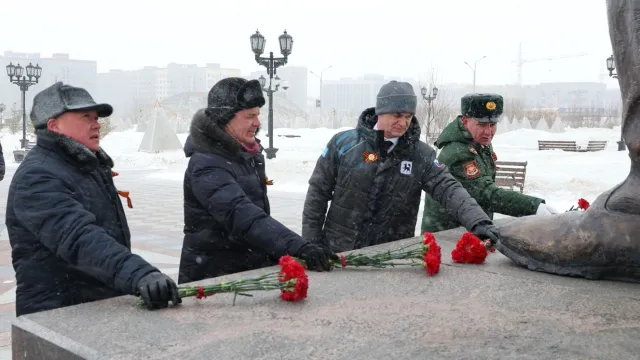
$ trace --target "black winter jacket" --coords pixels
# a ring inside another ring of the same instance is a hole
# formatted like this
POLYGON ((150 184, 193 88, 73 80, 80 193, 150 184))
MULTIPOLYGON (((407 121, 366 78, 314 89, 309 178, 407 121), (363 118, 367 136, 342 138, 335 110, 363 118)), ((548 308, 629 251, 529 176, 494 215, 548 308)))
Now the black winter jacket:
POLYGON ((4 179, 5 173, 5 161, 2 148, 2 146, 0 143, 0 181, 4 179))
POLYGON ((356 129, 341 132, 334 135, 318 160, 310 181, 303 212, 302 235, 306 240, 329 245, 333 251, 340 252, 379 244, 415 236, 415 229, 422 190, 426 191, 469 230, 481 222, 492 223, 484 211, 445 167, 437 162, 435 151, 423 142, 419 141, 420 127, 416 117, 412 119, 409 128, 386 158, 379 158, 373 161, 366 161, 367 156, 372 153, 379 157, 384 138, 383 131, 377 131, 373 129, 378 120, 373 107, 361 113, 356 129))
POLYGON ((17 280, 16 303, 16 316, 134 293, 139 279, 157 269, 130 251, 130 233, 122 204, 113 182, 111 170, 113 162, 102 149, 96 154, 75 140, 46 130, 37 130, 37 146, 30 150, 12 178, 7 201, 6 222, 12 250, 12 258, 17 280))
POLYGON ((266 186, 265 163, 262 153, 248 153, 230 136, 201 110, 194 115, 184 150, 187 157, 190 157, 184 180, 184 239, 179 272, 179 284, 275 265, 282 255, 296 253, 304 243, 301 237, 270 216, 270 209, 266 186))

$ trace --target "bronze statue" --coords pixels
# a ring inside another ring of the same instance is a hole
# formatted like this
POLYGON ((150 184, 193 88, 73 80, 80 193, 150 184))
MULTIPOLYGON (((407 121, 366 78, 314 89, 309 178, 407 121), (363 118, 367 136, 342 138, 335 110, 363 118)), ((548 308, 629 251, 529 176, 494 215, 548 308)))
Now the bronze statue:
POLYGON ((562 275, 577 276, 593 279, 604 279, 640 282, 640 0, 607 0, 609 30, 623 103, 622 124, 622 134, 629 151, 631 166, 629 175, 622 183, 600 195, 585 212, 573 211, 551 217, 528 217, 516 219, 500 227, 501 238, 497 246, 498 250, 517 264, 532 270, 562 275))

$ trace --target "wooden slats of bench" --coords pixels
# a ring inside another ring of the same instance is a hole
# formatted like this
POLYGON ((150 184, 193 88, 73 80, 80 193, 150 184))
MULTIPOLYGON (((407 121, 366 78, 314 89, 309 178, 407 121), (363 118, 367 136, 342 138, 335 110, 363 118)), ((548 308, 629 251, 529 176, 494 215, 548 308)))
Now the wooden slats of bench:
POLYGON ((538 140, 539 151, 546 150, 553 150, 555 149, 567 151, 577 151, 577 145, 575 141, 546 141, 538 140))
POLYGON ((498 187, 506 187, 513 191, 515 186, 519 188, 521 193, 523 192, 526 175, 527 162, 498 161, 496 163, 496 171, 495 182, 498 187))
POLYGON ((590 152, 601 151, 605 149, 606 147, 607 141, 589 141, 587 146, 586 151, 590 152))

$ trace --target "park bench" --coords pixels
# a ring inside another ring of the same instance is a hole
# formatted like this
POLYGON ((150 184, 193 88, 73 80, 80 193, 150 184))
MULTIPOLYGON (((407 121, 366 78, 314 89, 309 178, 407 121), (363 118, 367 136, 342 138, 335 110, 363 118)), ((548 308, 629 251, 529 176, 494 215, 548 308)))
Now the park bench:
POLYGON ((575 141, 548 141, 538 140, 538 147, 540 151, 545 150, 552 150, 556 149, 566 151, 570 151, 574 152, 578 150, 578 146, 577 146, 575 141))
POLYGON ((287 134, 283 135, 276 135, 279 137, 294 138, 298 138, 302 136, 300 135, 290 135, 287 134))
POLYGON ((527 162, 500 161, 496 161, 496 171, 495 182, 498 187, 507 188, 514 191, 514 187, 518 187, 523 194, 526 172, 527 162))
POLYGON ((18 149, 13 151, 14 157, 14 162, 19 163, 23 161, 29 151, 36 145, 36 141, 29 141, 26 146, 26 147, 22 149, 18 149))
POLYGON ((586 150, 588 152, 602 151, 605 149, 607 142, 608 141, 589 141, 586 150))

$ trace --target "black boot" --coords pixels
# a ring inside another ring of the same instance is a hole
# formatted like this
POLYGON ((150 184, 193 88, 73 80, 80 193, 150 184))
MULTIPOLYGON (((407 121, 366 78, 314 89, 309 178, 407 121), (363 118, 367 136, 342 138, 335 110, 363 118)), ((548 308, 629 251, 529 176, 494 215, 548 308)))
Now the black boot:
POLYGON ((622 183, 600 195, 586 212, 570 212, 552 217, 528 217, 516 219, 500 227, 501 238, 496 248, 514 262, 529 269, 562 275, 578 276, 594 279, 608 279, 635 282, 640 282, 640 24, 634 21, 634 16, 640 12, 640 0, 607 0, 610 34, 623 102, 623 117, 622 132, 631 160, 630 174, 622 183))

